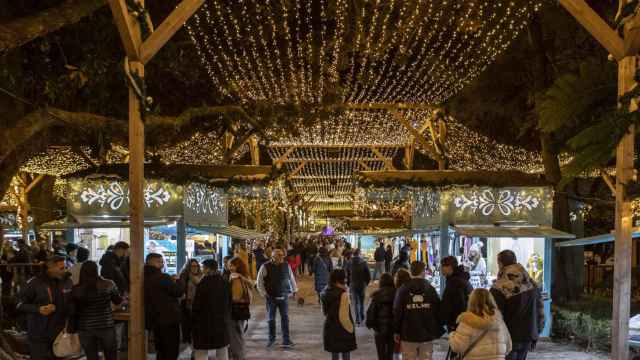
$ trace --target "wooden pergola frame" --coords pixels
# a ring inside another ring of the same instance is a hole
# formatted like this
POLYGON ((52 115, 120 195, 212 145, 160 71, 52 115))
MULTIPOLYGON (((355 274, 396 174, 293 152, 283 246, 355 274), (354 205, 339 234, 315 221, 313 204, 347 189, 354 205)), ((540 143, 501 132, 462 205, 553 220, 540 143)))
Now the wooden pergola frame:
MULTIPOLYGON (((629 328, 631 285, 632 233, 632 215, 631 203, 626 191, 628 184, 634 180, 634 148, 635 128, 632 124, 618 145, 616 153, 615 208, 615 229, 614 280, 612 334, 612 359, 619 360, 627 360, 629 356, 629 328)), ((640 50, 640 35, 637 25, 640 21, 640 17, 637 12, 624 26, 622 39, 584 0, 559 0, 560 4, 605 48, 618 63, 618 96, 622 95, 636 87, 635 74, 638 68, 638 60, 637 55, 640 50)), ((637 111, 637 101, 632 101, 630 111, 637 111)), ((619 8, 626 4, 627 0, 619 0, 619 8)))

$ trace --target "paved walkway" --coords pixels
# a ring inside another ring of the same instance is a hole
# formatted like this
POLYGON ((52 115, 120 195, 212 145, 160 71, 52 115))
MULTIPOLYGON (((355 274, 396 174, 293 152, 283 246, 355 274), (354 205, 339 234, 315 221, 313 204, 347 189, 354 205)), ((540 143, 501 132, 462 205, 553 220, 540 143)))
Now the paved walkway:
MULTIPOLYGON (((286 350, 277 346, 273 349, 266 349, 268 333, 267 324, 265 320, 265 306, 261 300, 257 300, 252 310, 252 319, 246 336, 248 360, 282 360, 289 359, 308 360, 330 359, 329 353, 324 352, 322 342, 322 325, 324 320, 309 278, 303 278, 300 282, 300 295, 307 301, 303 307, 292 301, 290 305, 290 323, 292 339, 296 345, 294 349, 286 350)), ((547 342, 543 342, 538 345, 538 350, 530 355, 529 360, 550 359, 573 360, 602 360, 610 357, 595 354, 585 353, 571 346, 547 342)), ((356 329, 358 348, 352 355, 352 360, 374 360, 376 356, 373 333, 364 327, 356 329)), ((447 346, 444 340, 436 342, 434 360, 445 360, 447 346)), ((189 359, 188 350, 181 359, 189 359)), ((282 342, 278 333, 278 344, 282 342)))

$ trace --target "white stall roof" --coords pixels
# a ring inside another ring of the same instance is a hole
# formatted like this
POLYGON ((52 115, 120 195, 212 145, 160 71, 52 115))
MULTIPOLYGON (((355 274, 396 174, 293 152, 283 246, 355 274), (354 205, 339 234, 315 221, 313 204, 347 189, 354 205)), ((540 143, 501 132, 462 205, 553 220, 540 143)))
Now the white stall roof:
POLYGON ((214 233, 225 235, 230 237, 235 238, 246 240, 251 240, 262 239, 267 238, 268 234, 259 232, 249 229, 242 228, 237 226, 231 225, 232 226, 208 227, 195 227, 197 228, 214 233))
MULTIPOLYGON (((604 234, 567 241, 559 242, 555 244, 555 247, 562 247, 581 246, 613 242, 615 241, 615 236, 612 232, 607 234, 604 234)), ((640 238, 640 229, 635 227, 632 233, 632 238, 640 238)))
POLYGON ((480 225, 455 225, 455 230, 458 234, 471 237, 509 237, 518 238, 516 237, 543 238, 574 239, 575 235, 568 233, 546 226, 510 226, 480 225))

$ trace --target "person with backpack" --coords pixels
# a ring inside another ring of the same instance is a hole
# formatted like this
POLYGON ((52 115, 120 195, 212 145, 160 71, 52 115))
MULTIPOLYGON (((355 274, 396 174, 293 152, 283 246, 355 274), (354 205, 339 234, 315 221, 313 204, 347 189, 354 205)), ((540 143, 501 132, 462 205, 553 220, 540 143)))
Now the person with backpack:
POLYGON ((367 328, 373 329, 375 333, 374 337, 378 356, 378 360, 392 360, 394 352, 393 310, 393 306, 396 290, 393 277, 388 273, 384 273, 380 276, 379 287, 371 296, 371 302, 367 310, 366 323, 367 328))
POLYGON ((410 270, 409 256, 409 252, 401 251, 397 260, 393 263, 392 270, 392 275, 396 274, 398 270, 403 269, 410 270))
POLYGON ((218 262, 212 259, 206 259, 202 264, 205 275, 197 286, 194 300, 192 306, 193 317, 192 332, 194 355, 194 360, 208 360, 209 351, 215 350, 217 360, 228 360, 228 349, 230 342, 229 327, 228 322, 230 322, 229 315, 231 311, 229 284, 218 271, 218 262))
POLYGON ((230 350, 232 359, 237 360, 245 360, 245 348, 244 333, 246 329, 247 323, 251 316, 250 312, 251 298, 251 289, 254 284, 249 278, 250 274, 246 268, 244 262, 240 259, 234 256, 229 262, 230 278, 231 304, 231 321, 228 322, 229 326, 229 330, 230 350))
POLYGON ((460 315, 458 319, 459 324, 456 330, 450 333, 448 340, 452 350, 461 355, 461 358, 468 360, 504 360, 507 354, 511 351, 512 347, 511 337, 493 297, 489 291, 481 288, 472 291, 469 301, 468 310, 460 315))
POLYGON ((379 244, 374 253, 374 258, 375 264, 373 276, 373 281, 378 280, 379 276, 385 272, 385 265, 386 251, 384 246, 384 242, 380 239, 379 244))
POLYGON ((314 284, 315 290, 318 295, 319 303, 322 304, 322 293, 325 289, 329 282, 329 276, 333 268, 332 262, 329 256, 328 250, 323 246, 319 248, 318 254, 314 260, 313 268, 314 278, 314 284))
POLYGON ((354 323, 351 314, 349 297, 346 284, 346 275, 345 271, 341 269, 331 271, 329 284, 323 295, 322 306, 325 319, 323 330, 323 336, 324 350, 332 354, 332 360, 349 360, 351 352, 357 349, 354 323))
POLYGON ((356 248, 353 253, 353 257, 351 260, 349 274, 350 272, 350 280, 349 284, 353 300, 355 313, 356 313, 356 323, 359 327, 365 319, 364 305, 365 299, 365 292, 371 280, 371 276, 367 262, 362 258, 360 249, 356 248))
POLYGON ((105 360, 116 360, 118 356, 116 333, 112 310, 112 304, 119 305, 123 300, 114 282, 103 278, 98 275, 98 265, 92 261, 85 261, 82 265, 79 277, 79 283, 73 288, 72 295, 75 307, 75 328, 78 332, 81 344, 86 356, 87 360, 99 360, 98 351, 102 350, 105 360))
POLYGON ((294 274, 289 266, 285 261, 285 255, 284 250, 280 247, 276 247, 272 253, 272 260, 264 264, 259 271, 257 281, 257 287, 258 291, 266 300, 269 330, 269 336, 267 348, 271 348, 275 345, 276 335, 276 312, 280 311, 283 342, 282 347, 291 349, 294 345, 290 338, 288 308, 288 299, 292 294, 294 299, 298 290, 294 274))
POLYGON ((396 342, 401 342, 403 360, 431 360, 433 351, 433 341, 441 337, 445 332, 443 324, 439 317, 440 311, 440 300, 436 291, 425 278, 425 263, 416 261, 412 263, 410 269, 412 279, 398 290, 394 302, 394 337, 396 342))

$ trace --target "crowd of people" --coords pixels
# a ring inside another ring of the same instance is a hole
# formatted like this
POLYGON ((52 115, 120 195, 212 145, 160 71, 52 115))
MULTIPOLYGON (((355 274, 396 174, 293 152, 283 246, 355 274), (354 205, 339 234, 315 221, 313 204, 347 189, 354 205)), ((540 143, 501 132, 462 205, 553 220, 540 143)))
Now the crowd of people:
MULTIPOLYGON (((282 348, 294 348, 289 323, 289 298, 295 298, 298 291, 297 278, 302 274, 310 273, 324 316, 324 349, 335 359, 348 359, 357 346, 356 329, 365 326, 373 331, 378 359, 432 359, 433 341, 448 333, 450 359, 493 359, 524 360, 535 345, 544 323, 540 289, 511 251, 505 250, 498 255, 499 275, 491 289, 473 288, 468 271, 452 255, 441 260, 440 269, 447 282, 441 296, 426 278, 427 265, 419 260, 411 262, 407 247, 402 247, 394 259, 392 249, 381 242, 373 254, 373 272, 359 249, 339 240, 332 243, 311 240, 280 244, 257 242, 250 252, 242 245, 236 246, 220 265, 215 259, 188 260, 179 275, 164 274, 165 264, 162 254, 151 253, 145 258, 144 274, 145 325, 152 337, 158 360, 176 360, 180 352, 180 342, 191 344, 193 360, 207 359, 212 351, 218 360, 246 359, 244 335, 250 319, 254 292, 265 298, 268 327, 267 348, 276 347, 276 322, 279 315, 282 348), (376 285, 367 302, 367 288, 376 285)), ((98 359, 100 352, 106 360, 116 359, 127 328, 114 319, 114 309, 127 305, 129 286, 128 243, 118 242, 107 250, 98 263, 89 260, 89 251, 74 244, 56 243, 53 249, 23 245, 17 253, 3 252, 3 261, 37 261, 44 269, 19 288, 17 309, 25 315, 31 360, 53 359, 52 344, 60 332, 77 333, 88 360, 98 359)))

